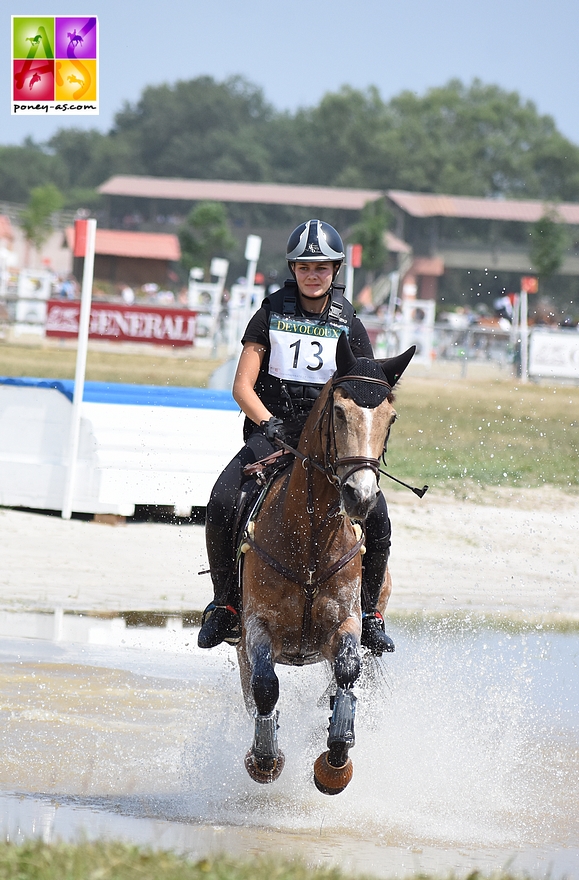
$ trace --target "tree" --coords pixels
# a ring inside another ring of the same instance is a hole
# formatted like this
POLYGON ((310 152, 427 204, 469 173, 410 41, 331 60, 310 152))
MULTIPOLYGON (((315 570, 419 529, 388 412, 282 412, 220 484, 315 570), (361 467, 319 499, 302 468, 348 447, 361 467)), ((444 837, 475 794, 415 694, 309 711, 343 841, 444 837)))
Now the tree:
POLYGON ((179 237, 182 255, 181 262, 187 272, 194 266, 202 267, 208 278, 211 260, 215 257, 226 257, 236 248, 236 242, 230 232, 227 220, 227 215, 223 204, 214 202, 200 202, 189 214, 185 223, 179 230, 179 237))
POLYGON ((137 173, 141 170, 136 162, 131 146, 126 141, 111 134, 104 134, 95 129, 85 130, 70 128, 72 129, 61 129, 48 141, 48 147, 61 162, 66 169, 66 188, 71 189, 85 189, 97 186, 114 174, 125 173, 137 173))
MULTIPOLYGON (((362 90, 347 86, 324 95, 317 105, 292 112, 278 112, 267 102, 261 89, 241 77, 231 77, 221 82, 207 76, 145 88, 136 104, 125 104, 115 118, 114 128, 107 134, 62 128, 45 146, 27 142, 22 147, 0 147, 0 199, 24 202, 33 187, 51 179, 73 202, 114 174, 123 173, 192 178, 283 182, 287 183, 432 192, 489 197, 531 198, 549 202, 555 200, 579 200, 579 148, 558 132, 552 117, 540 114, 534 104, 513 92, 475 80, 468 86, 456 79, 419 95, 405 90, 386 103, 375 86, 362 90)), ((285 217, 284 208, 279 208, 276 217, 285 217)))
POLYGON ((539 114, 532 101, 523 101, 518 93, 506 91, 495 85, 486 85, 476 78, 469 87, 454 79, 442 87, 430 89, 421 97, 405 91, 390 101, 389 107, 396 121, 386 147, 391 164, 391 172, 398 177, 400 188, 490 197, 535 198, 579 198, 579 148, 559 135, 552 117, 539 114))
POLYGON ((406 90, 385 103, 375 87, 362 91, 347 87, 325 95, 316 107, 299 110, 293 118, 273 119, 267 130, 272 166, 285 180, 293 182, 446 193, 473 196, 579 200, 579 148, 558 133, 552 117, 539 114, 533 102, 522 100, 519 94, 474 80, 468 87, 456 79, 443 86, 430 89, 422 96, 406 90))
POLYGON ((345 85, 338 92, 325 94, 318 106, 299 110, 293 118, 288 115, 273 119, 267 130, 266 137, 271 153, 271 161, 276 173, 282 175, 279 179, 294 183, 317 184, 354 187, 383 186, 385 178, 383 172, 381 137, 391 126, 388 110, 375 87, 362 91, 345 85))
POLYGON ((20 217, 20 223, 27 241, 31 245, 38 251, 52 232, 52 215, 63 207, 63 196, 54 184, 47 184, 32 189, 28 203, 20 217))
MULTIPOLYGON (((386 206, 384 198, 366 204, 362 210, 360 222, 355 225, 350 236, 351 241, 362 245, 362 267, 372 275, 383 268, 388 257, 388 252, 385 242, 385 234, 391 223, 391 215, 386 206)), ((370 277, 367 283, 371 283, 370 277)))
POLYGON ((21 146, 0 146, 0 200, 25 204, 29 198, 33 187, 42 186, 46 180, 50 180, 60 188, 66 187, 66 169, 58 156, 48 154, 41 145, 37 144, 28 137, 21 146))
POLYGON ((531 237, 530 254, 531 262, 540 279, 547 278, 555 274, 561 266, 569 241, 568 232, 562 224, 560 215, 554 206, 547 206, 543 215, 537 222, 532 225, 530 233, 531 237))
POLYGON ((179 176, 209 179, 258 180, 272 179, 267 151, 262 144, 263 131, 274 112, 265 100, 261 89, 238 76, 218 83, 206 75, 193 80, 147 87, 136 105, 126 105, 115 118, 114 137, 129 144, 142 173, 164 176, 179 176))

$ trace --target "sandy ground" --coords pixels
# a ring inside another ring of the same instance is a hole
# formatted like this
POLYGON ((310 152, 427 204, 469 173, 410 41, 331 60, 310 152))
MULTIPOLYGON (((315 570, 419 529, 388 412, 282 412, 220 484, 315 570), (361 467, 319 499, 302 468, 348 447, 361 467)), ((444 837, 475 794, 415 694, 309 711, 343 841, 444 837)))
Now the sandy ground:
MULTIPOLYGON (((548 621, 563 619, 579 621, 577 542, 579 531, 579 497, 552 490, 541 489, 515 492, 487 490, 463 501, 451 493, 429 493, 421 500, 403 490, 388 495, 394 534, 391 567, 395 586, 389 610, 396 613, 423 612, 447 613, 468 611, 548 621)), ((0 608, 84 611, 124 611, 131 610, 182 611, 201 610, 212 596, 209 576, 197 574, 206 567, 203 526, 136 523, 119 526, 60 518, 0 508, 0 608)))

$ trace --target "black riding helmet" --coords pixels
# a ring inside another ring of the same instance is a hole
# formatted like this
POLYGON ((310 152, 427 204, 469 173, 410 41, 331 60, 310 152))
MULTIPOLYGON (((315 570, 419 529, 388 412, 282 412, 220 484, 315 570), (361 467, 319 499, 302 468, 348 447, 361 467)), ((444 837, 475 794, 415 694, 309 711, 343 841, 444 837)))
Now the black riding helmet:
POLYGON ((290 270, 293 274, 293 262, 322 262, 329 261, 335 264, 334 279, 337 274, 345 257, 343 242, 338 232, 331 225, 316 219, 311 219, 295 228, 289 237, 286 250, 286 258, 290 270))

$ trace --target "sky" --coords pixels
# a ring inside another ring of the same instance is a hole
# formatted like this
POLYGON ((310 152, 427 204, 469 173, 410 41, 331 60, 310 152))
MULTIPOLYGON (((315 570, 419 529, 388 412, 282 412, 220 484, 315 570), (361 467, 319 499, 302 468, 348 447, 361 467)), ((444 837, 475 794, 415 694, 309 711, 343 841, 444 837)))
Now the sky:
POLYGON ((579 145, 579 0, 337 0, 212 0, 82 0, 0 0, 0 39, 6 62, 0 68, 5 84, 0 90, 0 144, 20 144, 28 135, 42 144, 60 128, 96 128, 106 133, 112 127, 115 113, 127 102, 136 103, 144 86, 210 76, 219 81, 239 73, 263 89, 266 99, 281 111, 316 105, 324 94, 346 84, 362 90, 374 84, 385 101, 406 89, 421 94, 456 77, 468 84, 475 78, 519 94, 536 105, 540 113, 552 116, 560 132, 579 145), (10 115, 10 15, 98 15, 100 31, 100 115, 96 117, 15 117, 10 115))

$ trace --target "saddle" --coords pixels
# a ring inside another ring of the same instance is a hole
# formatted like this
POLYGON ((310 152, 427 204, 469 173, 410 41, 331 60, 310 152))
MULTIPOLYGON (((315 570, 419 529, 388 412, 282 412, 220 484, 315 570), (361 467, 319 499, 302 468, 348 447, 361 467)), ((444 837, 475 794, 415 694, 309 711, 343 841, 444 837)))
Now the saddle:
POLYGON ((287 470, 294 460, 294 455, 281 449, 268 456, 244 467, 243 472, 246 478, 242 484, 236 500, 236 515, 234 523, 234 546, 236 565, 237 570, 240 566, 240 562, 244 555, 241 549, 250 523, 255 520, 272 484, 281 474, 287 470))

